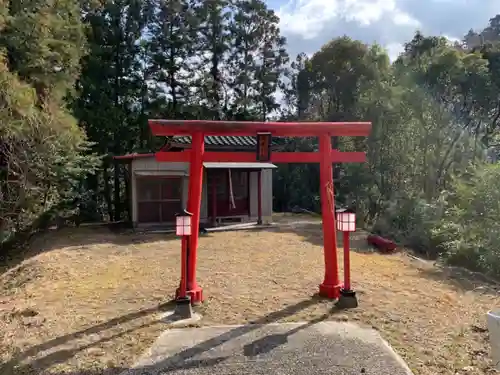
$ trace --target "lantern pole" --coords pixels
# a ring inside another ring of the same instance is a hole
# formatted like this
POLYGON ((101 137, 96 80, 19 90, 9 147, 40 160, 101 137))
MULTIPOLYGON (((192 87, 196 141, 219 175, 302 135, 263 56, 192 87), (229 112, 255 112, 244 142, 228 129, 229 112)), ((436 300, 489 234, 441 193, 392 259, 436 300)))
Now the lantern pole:
POLYGON ((181 237, 181 279, 179 289, 177 290, 176 303, 176 307, 174 313, 175 319, 190 319, 193 317, 193 313, 191 305, 191 298, 187 291, 188 267, 189 256, 188 251, 190 237, 192 233, 192 214, 186 210, 182 210, 184 211, 176 216, 176 234, 181 237))
POLYGON ((181 278, 179 290, 178 295, 178 299, 183 299, 187 297, 190 299, 187 294, 187 282, 188 256, 187 252, 188 250, 187 246, 188 246, 189 236, 182 236, 181 239, 181 278))
POLYGON ((337 230, 343 231, 343 248, 344 284, 340 291, 340 296, 336 306, 343 309, 350 308, 354 308, 358 307, 358 303, 355 292, 351 289, 350 266, 350 232, 355 232, 356 223, 356 219, 354 210, 348 209, 341 209, 336 212, 337 220, 337 230))
POLYGON ((351 290, 350 279, 350 232, 344 230, 343 235, 343 248, 344 256, 343 254, 344 266, 344 285, 342 289, 341 290, 341 295, 343 291, 349 291, 351 290))

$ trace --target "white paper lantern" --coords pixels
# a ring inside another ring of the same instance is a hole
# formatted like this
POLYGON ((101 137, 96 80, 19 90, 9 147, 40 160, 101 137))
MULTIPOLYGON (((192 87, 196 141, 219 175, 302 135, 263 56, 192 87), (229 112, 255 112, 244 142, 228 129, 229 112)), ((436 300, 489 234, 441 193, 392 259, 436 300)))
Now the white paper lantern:
POLYGON ((356 216, 354 212, 354 211, 348 209, 344 209, 342 210, 338 210, 336 213, 336 222, 337 230, 344 232, 354 232, 356 229, 356 216))
POLYGON ((181 236, 186 236, 191 235, 191 216, 189 215, 178 215, 180 216, 176 216, 176 235, 181 236))

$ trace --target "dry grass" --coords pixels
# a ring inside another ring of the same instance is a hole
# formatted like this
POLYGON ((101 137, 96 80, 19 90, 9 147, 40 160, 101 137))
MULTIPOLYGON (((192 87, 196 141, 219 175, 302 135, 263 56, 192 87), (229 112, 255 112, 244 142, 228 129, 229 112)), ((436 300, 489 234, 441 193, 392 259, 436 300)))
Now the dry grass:
MULTIPOLYGON (((347 312, 335 312, 331 302, 311 297, 322 278, 321 230, 319 224, 257 232, 223 232, 200 237, 198 278, 207 297, 207 303, 201 308, 204 315, 203 324, 309 320, 319 318, 349 320, 376 327, 398 351, 416 374, 489 374, 484 316, 487 310, 500 302, 500 298, 485 288, 470 290, 471 285, 461 285, 432 267, 401 254, 389 256, 366 252, 352 254, 353 279, 359 296, 360 308, 347 312)), ((10 375, 55 373, 60 374, 114 374, 130 365, 155 339, 166 326, 157 320, 163 308, 157 306, 170 299, 178 281, 179 267, 179 241, 172 236, 156 234, 115 234, 103 229, 75 229, 46 234, 31 246, 38 251, 28 259, 5 272, 0 278, 0 359, 5 363, 0 374, 10 375)), ((364 246, 362 238, 353 244, 360 249, 364 246)))

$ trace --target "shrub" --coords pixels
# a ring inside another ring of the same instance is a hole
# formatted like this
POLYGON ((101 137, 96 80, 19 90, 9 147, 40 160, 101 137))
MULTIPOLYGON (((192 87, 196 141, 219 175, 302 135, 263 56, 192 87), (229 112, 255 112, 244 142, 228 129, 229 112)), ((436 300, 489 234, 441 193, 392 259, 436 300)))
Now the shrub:
POLYGON ((450 198, 446 209, 443 218, 436 223, 432 231, 432 236, 440 242, 443 249, 443 257, 448 263, 487 273, 493 276, 500 276, 500 243, 498 239, 500 232, 500 190, 497 185, 500 180, 500 165, 485 165, 477 168, 466 178, 456 179, 453 184, 453 194, 450 198))
POLYGON ((442 217, 444 211, 445 201, 444 197, 439 199, 430 204, 420 197, 413 197, 399 196, 388 202, 384 202, 383 207, 373 227, 373 231, 381 235, 389 237, 394 240, 400 245, 407 246, 429 257, 435 257, 439 255, 440 249, 439 244, 433 239, 433 230, 435 225, 442 217))

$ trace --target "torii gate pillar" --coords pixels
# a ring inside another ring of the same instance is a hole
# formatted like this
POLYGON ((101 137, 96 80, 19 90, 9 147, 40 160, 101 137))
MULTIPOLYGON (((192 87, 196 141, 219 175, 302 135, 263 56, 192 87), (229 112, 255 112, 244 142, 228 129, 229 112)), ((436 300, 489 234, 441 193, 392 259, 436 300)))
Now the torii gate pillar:
POLYGON ((319 294, 325 297, 334 299, 339 298, 341 286, 339 283, 338 272, 338 266, 336 248, 337 241, 336 236, 334 197, 333 170, 332 165, 332 153, 331 136, 326 134, 319 136, 319 152, 321 156, 320 165, 320 193, 322 217, 323 226, 322 224, 324 243, 324 258, 325 270, 324 279, 319 288, 319 294))
POLYGON ((186 286, 192 302, 199 302, 203 301, 202 289, 198 284, 196 280, 196 264, 199 235, 200 215, 203 179, 204 136, 202 132, 196 132, 192 134, 192 152, 190 156, 188 201, 187 203, 188 209, 193 215, 191 221, 192 229, 192 233, 189 239, 188 249, 189 253, 187 257, 188 261, 186 280, 187 278, 186 286))

